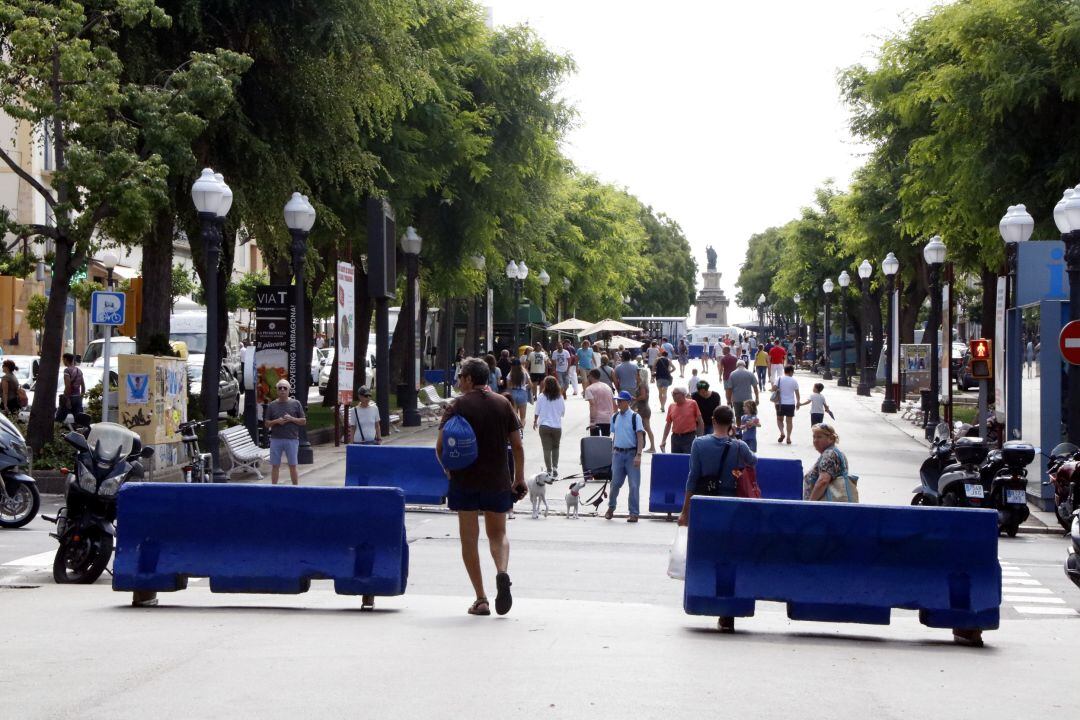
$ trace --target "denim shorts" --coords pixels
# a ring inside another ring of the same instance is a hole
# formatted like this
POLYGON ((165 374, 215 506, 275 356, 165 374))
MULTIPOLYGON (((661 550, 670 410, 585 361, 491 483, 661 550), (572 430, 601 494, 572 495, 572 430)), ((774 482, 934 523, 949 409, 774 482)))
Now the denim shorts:
POLYGON ((524 406, 528 404, 529 398, 529 391, 525 388, 511 388, 511 395, 516 406, 524 406))
POLYGON ((447 494, 447 504, 449 509, 455 511, 478 511, 500 513, 509 512, 513 506, 513 496, 510 490, 476 490, 458 487, 452 483, 447 494))
POLYGON ((271 438, 269 449, 269 461, 272 466, 279 466, 281 463, 281 457, 283 453, 286 459, 286 463, 290 466, 296 466, 298 463, 297 459, 299 439, 281 439, 271 438))

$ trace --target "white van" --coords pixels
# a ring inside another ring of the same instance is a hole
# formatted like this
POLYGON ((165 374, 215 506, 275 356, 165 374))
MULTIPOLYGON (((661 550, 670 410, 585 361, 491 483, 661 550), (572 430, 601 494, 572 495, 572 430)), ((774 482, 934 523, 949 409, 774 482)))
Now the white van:
MULTIPOLYGON (((205 354, 207 345, 207 316, 205 311, 193 311, 170 315, 170 342, 185 342, 189 354, 205 354)), ((237 377, 240 371, 240 342, 239 329, 236 323, 230 320, 227 325, 226 340, 221 363, 230 370, 237 377)))
POLYGON ((747 331, 738 327, 728 326, 696 326, 687 330, 687 343, 693 345, 701 345, 706 337, 709 338, 710 343, 714 343, 726 335, 732 338, 737 338, 743 334, 752 334, 747 331))

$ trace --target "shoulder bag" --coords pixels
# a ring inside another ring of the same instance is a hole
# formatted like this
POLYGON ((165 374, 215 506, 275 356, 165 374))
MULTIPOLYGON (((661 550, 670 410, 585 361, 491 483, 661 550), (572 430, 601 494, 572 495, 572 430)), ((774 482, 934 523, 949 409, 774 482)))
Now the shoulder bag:
POLYGON ((695 487, 695 494, 719 497, 736 497, 738 490, 738 482, 735 473, 724 476, 723 471, 732 443, 728 442, 722 454, 718 473, 700 476, 695 487))

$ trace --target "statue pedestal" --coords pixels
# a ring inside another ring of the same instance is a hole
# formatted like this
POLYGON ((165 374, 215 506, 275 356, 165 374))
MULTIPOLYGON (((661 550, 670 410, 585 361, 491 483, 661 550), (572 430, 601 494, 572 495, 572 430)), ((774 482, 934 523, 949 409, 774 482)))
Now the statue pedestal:
POLYGON ((727 312, 729 302, 719 285, 721 273, 712 270, 708 270, 703 273, 704 287, 700 290, 696 299, 696 307, 695 326, 708 325, 724 326, 728 325, 727 312))

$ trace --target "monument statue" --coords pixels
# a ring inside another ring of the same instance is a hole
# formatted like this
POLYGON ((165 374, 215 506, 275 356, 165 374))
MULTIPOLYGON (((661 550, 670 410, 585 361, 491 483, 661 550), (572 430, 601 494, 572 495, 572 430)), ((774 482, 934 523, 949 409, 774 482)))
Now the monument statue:
POLYGON ((707 255, 707 271, 715 271, 716 269, 717 254, 711 245, 708 246, 706 251, 707 255))

